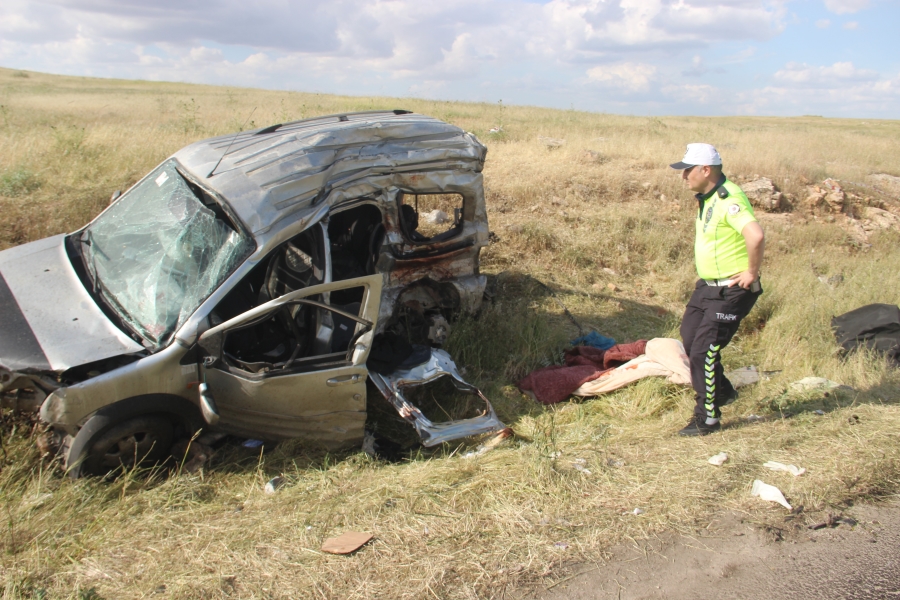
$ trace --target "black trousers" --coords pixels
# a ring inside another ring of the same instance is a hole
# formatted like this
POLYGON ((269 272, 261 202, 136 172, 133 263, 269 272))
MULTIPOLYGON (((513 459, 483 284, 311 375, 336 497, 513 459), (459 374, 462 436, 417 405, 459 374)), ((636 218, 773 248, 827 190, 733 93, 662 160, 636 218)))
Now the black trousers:
POLYGON ((696 396, 695 415, 700 419, 721 417, 720 407, 734 394, 734 388, 724 375, 720 358, 721 350, 727 346, 738 329, 740 322, 751 310, 761 292, 752 292, 737 286, 709 286, 703 280, 699 280, 684 313, 680 331, 684 346, 690 360, 692 383, 696 396))

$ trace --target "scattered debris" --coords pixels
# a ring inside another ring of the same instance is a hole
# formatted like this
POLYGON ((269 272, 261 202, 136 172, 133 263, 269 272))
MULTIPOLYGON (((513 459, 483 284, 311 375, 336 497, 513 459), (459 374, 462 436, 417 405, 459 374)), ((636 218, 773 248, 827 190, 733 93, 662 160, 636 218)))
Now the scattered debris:
POLYGON ((493 127, 489 129, 488 133, 491 134, 498 134, 503 132, 504 131, 501 125, 496 127, 493 127))
POLYGON ((556 542, 555 544, 554 542, 554 547, 561 548, 559 549, 565 550, 569 548, 569 544, 568 544, 564 542, 556 542))
POLYGON ((174 459, 181 463, 181 472, 191 474, 198 472, 209 460, 212 456, 214 452, 212 448, 197 441, 184 440, 175 444, 172 448, 171 453, 174 459))
POLYGON ((757 479, 752 483, 751 495, 758 497, 764 500, 778 503, 790 510, 793 510, 792 506, 788 503, 783 494, 777 487, 767 484, 757 479))
POLYGON ((482 455, 498 446, 513 435, 513 430, 508 427, 501 430, 495 434, 489 439, 480 445, 473 451, 471 451, 463 455, 463 458, 471 458, 482 455))
POLYGON ((715 466, 720 466, 724 464, 728 460, 728 456, 726 452, 721 452, 709 458, 707 462, 715 466))
POLYGON ((542 143, 546 147, 551 150, 558 148, 566 144, 566 140, 564 139, 555 138, 540 136, 538 136, 538 141, 542 143))
POLYGON ((852 387, 840 384, 825 378, 817 377, 806 377, 790 384, 790 388, 794 391, 802 392, 805 391, 827 391, 831 390, 854 391, 852 387))
POLYGON ((364 532, 347 532, 337 537, 326 539, 322 545, 321 550, 324 552, 343 555, 353 553, 367 543, 374 537, 373 534, 364 532))
POLYGON ((726 378, 730 381, 735 389, 736 389, 758 383, 760 379, 760 375, 757 366, 749 366, 736 369, 725 374, 726 378))
POLYGON ((275 494, 277 490, 284 486, 286 481, 284 477, 280 476, 276 476, 268 481, 265 486, 264 490, 266 494, 270 495, 275 494))
POLYGON ((814 530, 819 530, 825 528, 833 528, 843 524, 853 527, 859 523, 856 520, 849 517, 840 516, 836 516, 829 514, 824 522, 809 525, 809 529, 814 530))
POLYGON ((585 467, 587 462, 586 459, 580 458, 576 458, 572 464, 574 469, 586 475, 590 475, 591 471, 585 467))
POLYGON ((818 276, 818 280, 822 283, 834 289, 844 281, 844 277, 843 274, 839 273, 830 277, 823 276, 818 276))
POLYGON ((255 439, 248 439, 241 443, 243 448, 248 448, 253 449, 262 447, 265 443, 261 440, 255 439))
POLYGON ((746 416, 745 419, 746 421, 751 422, 755 422, 764 421, 765 417, 759 415, 753 414, 746 416))
POLYGON ((613 458, 607 458, 607 464, 609 467, 616 468, 622 467, 626 464, 624 460, 613 458))
POLYGON ((782 463, 773 461, 769 461, 763 464, 764 467, 774 471, 783 471, 791 473, 794 477, 799 476, 805 473, 807 469, 798 467, 795 465, 786 465, 782 463))
POLYGON ((635 508, 632 512, 632 514, 637 516, 638 515, 644 514, 645 512, 643 509, 639 508, 635 508))
POLYGON ((823 410, 819 409, 813 411, 815 415, 824 416, 825 414, 825 412, 823 410))

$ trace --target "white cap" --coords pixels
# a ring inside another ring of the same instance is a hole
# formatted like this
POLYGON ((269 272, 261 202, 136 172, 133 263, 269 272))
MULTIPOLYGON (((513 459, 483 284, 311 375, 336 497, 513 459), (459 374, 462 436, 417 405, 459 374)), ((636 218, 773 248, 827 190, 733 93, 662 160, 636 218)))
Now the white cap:
POLYGON ((720 156, 715 147, 709 144, 703 143, 689 143, 687 147, 686 153, 681 161, 670 165, 671 168, 681 170, 698 165, 721 165, 722 161, 720 156))

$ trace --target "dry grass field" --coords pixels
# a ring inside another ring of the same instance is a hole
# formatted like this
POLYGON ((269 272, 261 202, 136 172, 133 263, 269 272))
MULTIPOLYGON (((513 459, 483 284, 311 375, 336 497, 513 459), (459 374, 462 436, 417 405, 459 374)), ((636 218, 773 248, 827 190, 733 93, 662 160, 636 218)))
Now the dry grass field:
POLYGON ((688 531, 704 527, 718 510, 733 510, 779 539, 857 501, 895 497, 900 489, 900 372, 875 355, 838 356, 829 318, 870 302, 900 303, 900 230, 875 230, 864 239, 849 233, 846 215, 809 214, 803 206, 807 186, 831 176, 858 197, 857 204, 897 210, 900 199, 868 186, 872 173, 900 174, 900 122, 797 118, 644 118, 512 106, 382 98, 357 98, 181 84, 72 78, 0 69, 0 249, 78 228, 105 207, 113 190, 125 189, 175 150, 199 138, 316 115, 379 108, 404 108, 441 118, 475 133, 489 148, 485 173, 489 218, 496 241, 482 253, 482 271, 494 276, 494 302, 455 326, 447 347, 472 382, 479 384, 517 435, 510 442, 480 456, 464 458, 469 448, 453 446, 413 454, 398 463, 375 461, 359 450, 327 455, 298 443, 284 443, 265 455, 226 445, 201 472, 167 477, 133 473, 112 483, 68 479, 38 455, 30 420, 4 413, 0 461, 0 591, 1 598, 518 598, 567 576, 569 565, 600 560, 611 545, 669 529, 688 531), (760 217, 768 237, 763 282, 766 291, 724 356, 727 368, 753 365, 776 374, 743 392, 739 401, 724 410, 724 431, 699 440, 674 435, 691 414, 691 390, 649 379, 603 397, 543 407, 519 393, 513 383, 534 368, 554 363, 577 330, 560 308, 564 304, 580 324, 621 341, 678 335, 679 317, 693 284, 693 197, 668 165, 694 140, 716 144, 731 177, 767 176, 794 199, 793 211, 760 217), (375 540, 352 556, 331 556, 319 551, 323 540, 349 530, 373 532, 375 540), (845 393, 788 393, 790 383, 807 376, 826 377, 855 389, 845 393), (749 495, 755 478, 779 486, 797 509, 793 514, 749 495), (804 466, 809 472, 796 478, 762 469, 767 459, 804 466), (264 484, 278 474, 288 481, 274 496, 263 493, 264 484), (721 450, 731 457, 720 469, 706 463, 721 450), (540 137, 566 140, 550 149, 540 137))

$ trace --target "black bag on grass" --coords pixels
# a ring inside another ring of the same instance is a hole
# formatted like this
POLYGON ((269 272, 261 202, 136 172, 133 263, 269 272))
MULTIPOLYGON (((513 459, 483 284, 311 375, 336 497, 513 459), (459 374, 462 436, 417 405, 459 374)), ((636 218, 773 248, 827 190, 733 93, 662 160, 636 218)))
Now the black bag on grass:
POLYGON ((847 353, 861 346, 885 354, 895 365, 900 366, 900 307, 889 304, 871 304, 859 308, 839 316, 832 318, 832 326, 837 341, 847 353))

